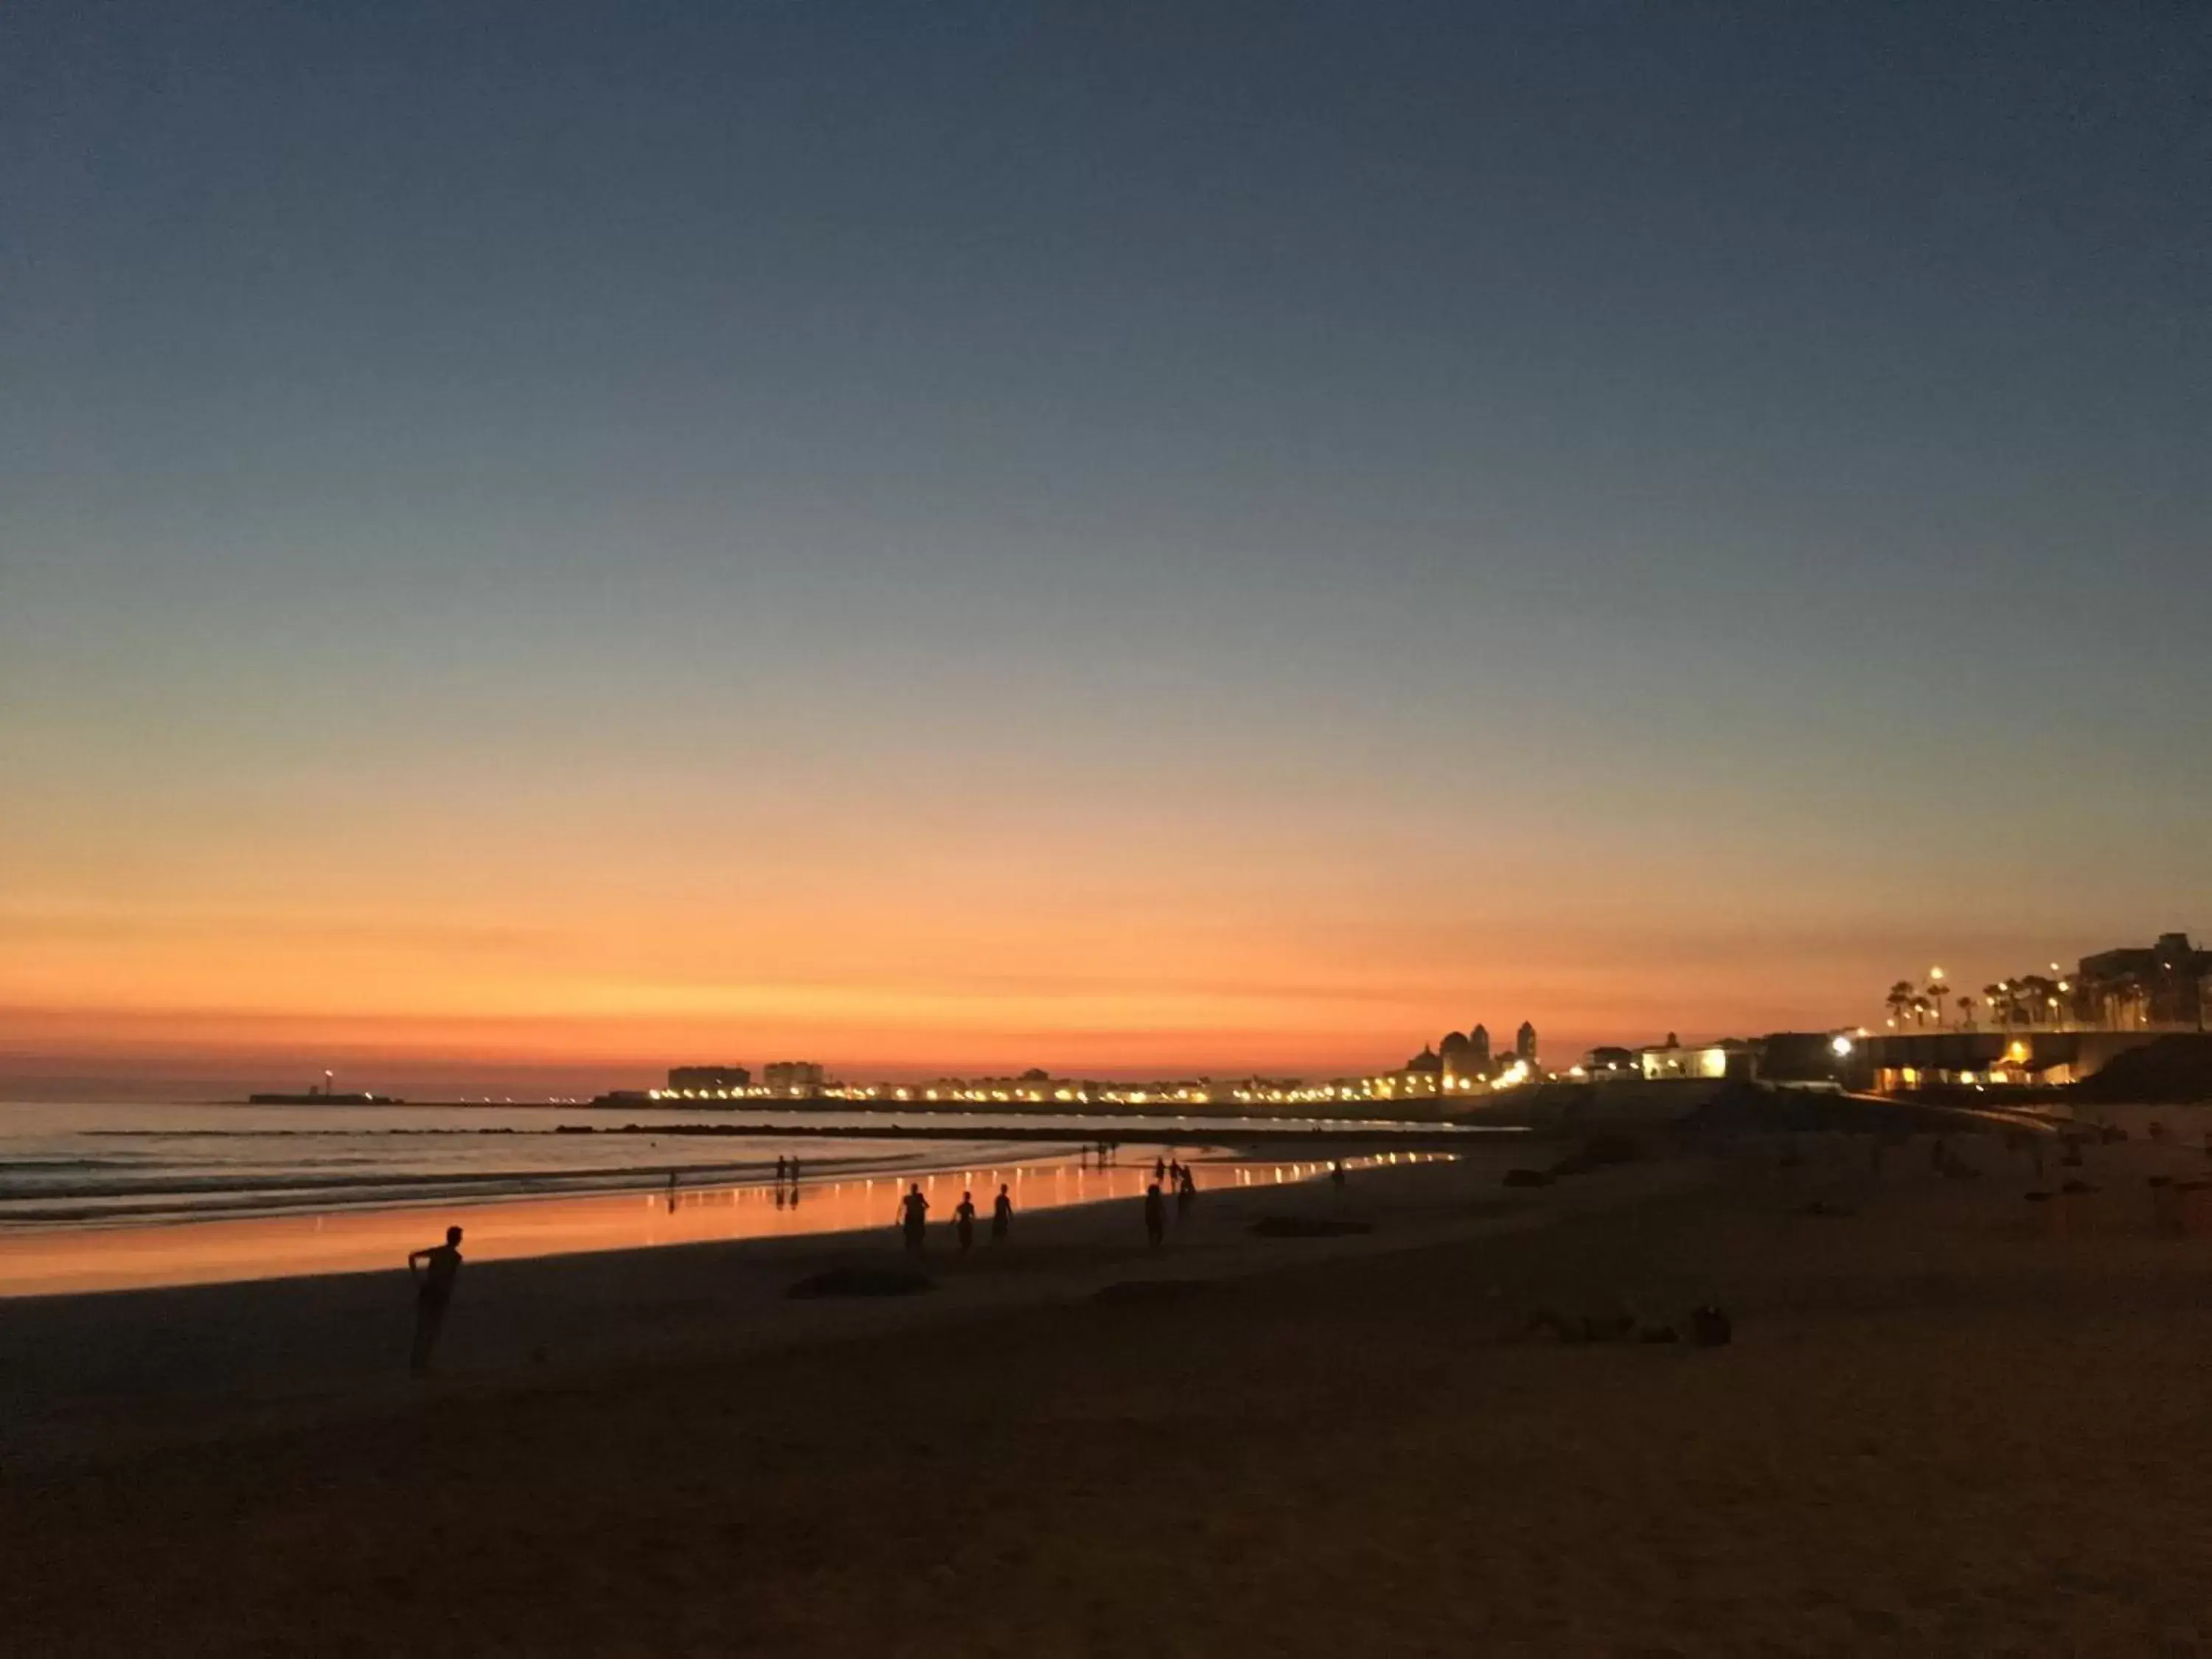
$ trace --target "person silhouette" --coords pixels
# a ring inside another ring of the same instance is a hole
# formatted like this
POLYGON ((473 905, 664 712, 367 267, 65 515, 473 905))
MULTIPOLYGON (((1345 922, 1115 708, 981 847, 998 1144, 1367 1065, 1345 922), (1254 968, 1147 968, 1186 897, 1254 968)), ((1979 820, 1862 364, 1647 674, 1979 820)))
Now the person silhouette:
POLYGON ((787 1158, 779 1155, 775 1166, 775 1183, 779 1189, 784 1185, 787 1178, 787 1158))
POLYGON ((930 1206, 918 1182, 914 1184, 901 1202, 901 1221, 906 1249, 909 1254, 918 1255, 923 1253, 926 1241, 926 1218, 930 1206))
POLYGON ((1153 1176, 1154 1183, 1165 1183, 1168 1175, 1167 1166, 1164 1158, 1156 1158, 1153 1176))
POLYGON ((1178 1220, 1185 1217, 1194 1204, 1197 1194, 1194 1172, 1186 1165, 1181 1169, 1176 1189, 1178 1220))
POLYGON ((1159 1183, 1156 1182, 1148 1185, 1145 1197, 1144 1208, 1145 1223, 1149 1243, 1156 1248, 1164 1243, 1165 1231, 1165 1201, 1159 1183))
POLYGON ((447 1228, 444 1243, 410 1253, 408 1262, 410 1276, 417 1285, 416 1317, 410 1358, 410 1372, 417 1376, 427 1375, 462 1262, 459 1249, 464 1230, 456 1225, 447 1228))
POLYGON ((796 1196, 795 1190, 801 1178, 801 1161, 795 1156, 791 1158, 789 1167, 789 1180, 794 1190, 794 1202, 796 1196))
POLYGON ((995 1245, 1006 1243, 1009 1236, 1013 1208, 1008 1186, 1003 1183, 994 1201, 991 1224, 991 1241, 995 1245))
POLYGON ((958 1248, 963 1255, 972 1248, 975 1220, 977 1212, 972 1198, 972 1192, 963 1191, 962 1200, 954 1212, 958 1248))

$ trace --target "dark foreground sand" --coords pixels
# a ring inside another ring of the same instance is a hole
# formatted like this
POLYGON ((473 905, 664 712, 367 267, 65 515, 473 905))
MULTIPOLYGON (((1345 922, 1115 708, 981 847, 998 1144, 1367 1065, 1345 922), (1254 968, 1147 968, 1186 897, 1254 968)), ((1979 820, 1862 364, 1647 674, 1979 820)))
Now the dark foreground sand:
MULTIPOLYGON (((689 1336, 671 1352, 627 1340, 538 1365, 486 1349, 425 1391, 321 1384, 223 1410, 204 1397, 164 1434, 143 1380, 58 1437, 21 1420, 0 1493, 0 1643, 9 1653, 825 1654, 2195 1652, 2212 1637, 2211 1237, 2153 1237, 2142 1176, 2165 1163, 2194 1175, 2202 1154, 2135 1146, 2096 1151, 2063 1238, 2029 1224, 2028 1176, 1986 1141, 1964 1146, 1985 1178, 1941 1181, 1918 1152, 1869 1175, 1863 1142, 1807 1140, 1796 1169, 1755 1146, 1506 1195, 1492 1165, 1374 1178, 1345 1197, 1382 1227, 1361 1248, 1248 1242, 1242 1222, 1281 1199, 1224 1200, 1157 1265, 1106 1231, 1030 1240, 1039 1262, 979 1272, 916 1311, 852 1313, 848 1327, 783 1330, 764 1286, 794 1267, 659 1251, 630 1268, 690 1286, 661 1316, 689 1336), (1506 1340, 1534 1308, 1671 1316, 1711 1296, 1735 1316, 1738 1342, 1720 1351, 1506 1340), (1095 1299, 1088 1291, 1161 1270, 1192 1274, 1200 1288, 1095 1299), (705 1304, 727 1315, 727 1346, 702 1336, 705 1304), (708 1271, 753 1287, 717 1304, 708 1271), (1801 1214, 1816 1196, 1852 1215, 1801 1214)), ((67 1308, 7 1312, 51 1334, 67 1308)), ((488 1325, 502 1286, 467 1283, 488 1325)))

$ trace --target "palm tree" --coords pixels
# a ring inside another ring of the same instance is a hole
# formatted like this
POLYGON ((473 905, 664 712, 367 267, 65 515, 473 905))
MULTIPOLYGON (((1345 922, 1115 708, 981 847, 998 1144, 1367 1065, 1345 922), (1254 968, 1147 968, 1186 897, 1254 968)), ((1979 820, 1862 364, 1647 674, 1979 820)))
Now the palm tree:
POLYGON ((1972 996, 1961 994, 1956 1000, 1960 1017, 1961 1029, 1970 1030, 1974 1029, 1974 1001, 1972 996))
POLYGON ((1890 1010, 1891 1024, 1895 1024, 1907 1015, 1915 995, 1911 981, 1900 980, 1891 987, 1885 1001, 1886 1006, 1890 1010))
POLYGON ((1930 976, 1923 994, 1929 1001, 1936 1024, 1940 1030, 1944 1023, 1943 1016, 1949 988, 1940 969, 1931 970, 1930 976))
POLYGON ((1982 987, 1982 994, 1990 1012, 1990 1016, 1994 1024, 2002 1025, 2008 1023, 2000 1010, 2000 1004, 2005 994, 2005 986, 1993 982, 1982 987))

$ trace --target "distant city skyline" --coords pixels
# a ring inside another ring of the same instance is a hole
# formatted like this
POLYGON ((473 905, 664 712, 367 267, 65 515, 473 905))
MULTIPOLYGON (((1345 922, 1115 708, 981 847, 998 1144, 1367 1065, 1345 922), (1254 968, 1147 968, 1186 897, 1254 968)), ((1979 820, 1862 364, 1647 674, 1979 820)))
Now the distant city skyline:
POLYGON ((2212 191, 2204 162, 2204 19, 2190 8, 1665 9, 1542 3, 1140 9, 488 6, 272 9, 25 1, 0 26, 0 1094, 267 1088, 320 1075, 398 1091, 592 1093, 695 1058, 806 1055, 871 1077, 1050 1068, 1124 1076, 1359 1072, 1480 1017, 1567 1048, 1878 1018, 1884 989, 1940 962, 1964 985, 2182 928, 2210 934, 2212 568, 2212 191))

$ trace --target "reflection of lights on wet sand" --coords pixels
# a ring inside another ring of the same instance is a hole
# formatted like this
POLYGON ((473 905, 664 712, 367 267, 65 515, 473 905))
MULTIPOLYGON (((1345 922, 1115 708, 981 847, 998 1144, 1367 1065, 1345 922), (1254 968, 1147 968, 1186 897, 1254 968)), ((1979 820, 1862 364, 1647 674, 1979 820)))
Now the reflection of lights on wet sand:
MULTIPOLYGON (((225 1219, 153 1226, 28 1231, 0 1234, 0 1296, 400 1269, 405 1255, 450 1223, 465 1227, 466 1258, 478 1262, 726 1240, 890 1231, 887 1199, 919 1180, 928 1192, 953 1176, 942 1172, 805 1182, 798 1188, 766 1184, 722 1185, 607 1195, 225 1219)), ((1275 1184, 1285 1182, 1285 1166, 1202 1158, 1192 1148, 1122 1148, 1133 1161, 1102 1169, 1019 1164, 961 1173, 963 1183, 992 1191, 1048 1169, 1053 1179, 1018 1206, 1033 1212, 1073 1204, 1140 1196, 1150 1180, 1152 1155, 1188 1157, 1200 1190, 1251 1187, 1255 1166, 1271 1170, 1275 1184)), ((1346 1168, 1449 1159, 1449 1153, 1405 1153, 1346 1159, 1346 1168)), ((1322 1174, 1325 1164, 1291 1165, 1292 1180, 1322 1174)))

